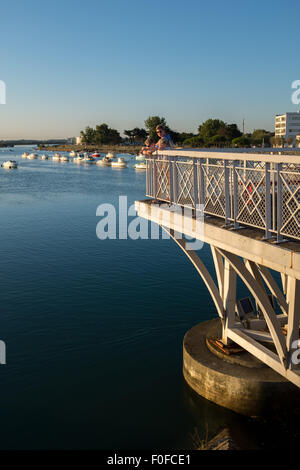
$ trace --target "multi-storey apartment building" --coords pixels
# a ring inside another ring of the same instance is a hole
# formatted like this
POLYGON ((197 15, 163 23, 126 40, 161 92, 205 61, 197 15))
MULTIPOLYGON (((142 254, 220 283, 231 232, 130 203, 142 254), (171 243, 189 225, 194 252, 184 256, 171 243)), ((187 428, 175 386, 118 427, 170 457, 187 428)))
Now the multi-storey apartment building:
POLYGON ((289 112, 280 115, 276 115, 275 120, 275 137, 282 137, 287 140, 288 138, 292 138, 294 144, 296 141, 296 136, 300 134, 300 111, 296 112, 289 112))

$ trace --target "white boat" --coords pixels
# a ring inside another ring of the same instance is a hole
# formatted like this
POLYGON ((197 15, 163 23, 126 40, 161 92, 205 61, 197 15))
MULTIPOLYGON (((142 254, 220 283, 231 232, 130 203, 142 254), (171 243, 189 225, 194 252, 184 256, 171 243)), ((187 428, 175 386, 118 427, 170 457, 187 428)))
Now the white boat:
POLYGON ((95 163, 95 159, 90 155, 86 153, 84 155, 83 162, 86 163, 95 163))
POLYGON ((60 161, 63 162, 68 162, 69 161, 69 157, 65 155, 64 155, 60 157, 60 161))
POLYGON ((146 163, 139 163, 134 165, 135 170, 146 170, 147 168, 147 167, 146 163))
POLYGON ((108 158, 111 162, 115 157, 114 153, 110 152, 109 151, 106 155, 107 159, 108 158))
POLYGON ((111 162, 112 163, 110 159, 106 156, 96 162, 98 165, 103 166, 111 166, 111 162))
POLYGON ((3 162, 1 166, 6 169, 16 169, 18 166, 16 161, 12 160, 8 160, 8 161, 3 162))
POLYGON ((135 159, 139 161, 145 161, 145 156, 142 154, 140 154, 136 156, 135 159))
POLYGON ((31 160, 36 159, 37 159, 37 154, 33 153, 30 154, 26 157, 31 160))
POLYGON ((76 157, 76 153, 73 149, 69 154, 70 157, 76 157))
POLYGON ((44 160, 48 160, 49 158, 49 156, 48 156, 44 154, 44 155, 41 156, 41 159, 44 160))
POLYGON ((113 161, 111 162, 111 166, 117 168, 125 168, 127 167, 127 163, 124 159, 123 157, 119 157, 117 161, 113 161))
POLYGON ((79 153, 73 160, 73 162, 78 163, 79 163, 83 162, 84 156, 83 154, 79 153))
POLYGON ((60 153, 55 153, 53 157, 52 158, 53 161, 60 161, 60 157, 61 157, 60 153))
POLYGON ((24 159, 28 159, 27 158, 29 154, 28 152, 24 152, 22 155, 23 160, 24 159))

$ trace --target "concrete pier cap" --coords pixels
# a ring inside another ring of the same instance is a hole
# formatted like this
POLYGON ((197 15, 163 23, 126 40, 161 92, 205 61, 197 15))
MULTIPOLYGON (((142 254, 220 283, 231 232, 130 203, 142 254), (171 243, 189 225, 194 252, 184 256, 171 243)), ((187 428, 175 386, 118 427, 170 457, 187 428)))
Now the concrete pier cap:
POLYGON ((253 356, 245 351, 228 356, 212 346, 209 340, 221 336, 221 323, 218 318, 197 324, 186 333, 183 343, 183 371, 184 377, 189 386, 198 394, 216 404, 247 416, 266 416, 299 408, 300 404, 300 389, 253 356))

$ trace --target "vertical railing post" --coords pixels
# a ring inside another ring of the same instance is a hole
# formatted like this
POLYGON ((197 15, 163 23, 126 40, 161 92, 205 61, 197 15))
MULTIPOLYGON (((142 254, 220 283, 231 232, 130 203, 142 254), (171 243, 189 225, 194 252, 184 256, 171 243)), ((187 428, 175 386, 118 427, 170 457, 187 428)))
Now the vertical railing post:
POLYGON ((203 205, 203 209, 204 211, 205 203, 205 187, 204 176, 203 165, 205 161, 205 159, 201 158, 198 161, 198 179, 199 183, 198 184, 199 200, 199 204, 203 205))
MULTIPOLYGON (((193 207, 195 211, 198 203, 198 187, 197 168, 197 159, 195 158, 193 158, 193 189, 194 207, 193 207)), ((196 217, 196 214, 195 215, 196 217)))
POLYGON ((157 199, 157 190, 158 186, 157 177, 158 179, 157 164, 155 156, 152 160, 152 168, 153 188, 153 193, 154 199, 157 199))
POLYGON ((270 239, 271 237, 271 209, 272 211, 271 202, 271 194, 270 173, 270 163, 266 162, 265 165, 265 189, 266 187, 265 194, 265 239, 270 239))
POLYGON ((173 157, 172 161, 172 165, 173 191, 173 202, 176 204, 178 200, 178 180, 176 166, 176 158, 178 157, 173 157))
POLYGON ((228 161, 224 159, 224 182, 225 202, 225 226, 231 225, 230 224, 230 189, 229 178, 230 168, 228 165, 228 161))
POLYGON ((168 157, 169 163, 169 191, 170 203, 171 205, 174 201, 174 190, 173 173, 173 161, 174 157, 168 157))
POLYGON ((277 202, 276 200, 277 208, 277 241, 278 243, 282 241, 281 229, 282 225, 282 184, 280 174, 282 169, 282 165, 281 163, 277 163, 277 202))
POLYGON ((239 228, 239 224, 236 220, 238 216, 239 208, 239 189, 238 184, 237 167, 239 163, 236 159, 233 163, 233 170, 232 168, 233 173, 233 177, 232 181, 233 187, 232 189, 233 193, 233 213, 234 225, 234 229, 238 229, 239 228))

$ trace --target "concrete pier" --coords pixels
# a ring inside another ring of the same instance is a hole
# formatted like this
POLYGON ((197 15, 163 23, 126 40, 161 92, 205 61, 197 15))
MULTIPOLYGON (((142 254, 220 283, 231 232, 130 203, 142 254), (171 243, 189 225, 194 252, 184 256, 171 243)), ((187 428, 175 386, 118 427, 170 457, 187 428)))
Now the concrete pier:
POLYGON ((249 416, 263 416, 281 412, 292 408, 300 403, 300 390, 294 385, 246 351, 228 356, 220 350, 212 348, 209 339, 220 337, 221 331, 221 323, 219 318, 205 322, 199 323, 186 333, 183 344, 183 373, 186 381, 195 392, 212 402, 241 414, 249 416))

